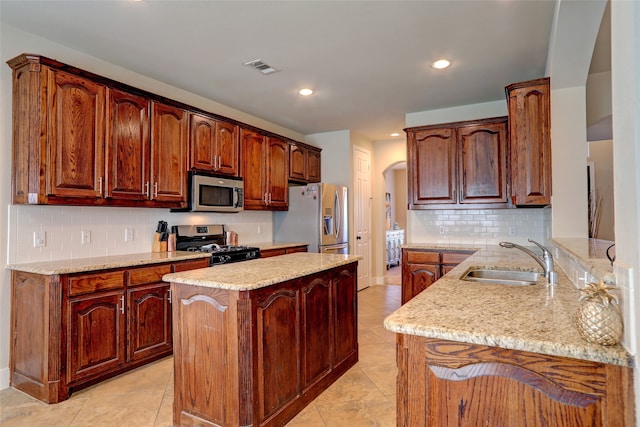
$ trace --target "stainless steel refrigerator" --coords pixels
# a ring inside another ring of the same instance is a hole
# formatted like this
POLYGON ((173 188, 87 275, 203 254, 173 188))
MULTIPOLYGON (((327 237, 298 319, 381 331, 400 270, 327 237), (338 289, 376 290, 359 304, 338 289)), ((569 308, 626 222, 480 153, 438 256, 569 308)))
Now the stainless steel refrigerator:
POLYGON ((274 212, 274 240, 281 242, 309 242, 309 252, 348 254, 348 187, 324 183, 319 183, 298 187, 289 187, 289 210, 274 212))

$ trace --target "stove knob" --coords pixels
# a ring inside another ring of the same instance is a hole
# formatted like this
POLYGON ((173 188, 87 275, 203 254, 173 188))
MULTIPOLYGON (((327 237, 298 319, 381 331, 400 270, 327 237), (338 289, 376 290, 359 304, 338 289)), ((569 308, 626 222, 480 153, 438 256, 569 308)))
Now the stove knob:
POLYGON ((249 253, 246 253, 246 259, 251 259, 255 258, 255 253, 251 252, 247 252, 249 253))

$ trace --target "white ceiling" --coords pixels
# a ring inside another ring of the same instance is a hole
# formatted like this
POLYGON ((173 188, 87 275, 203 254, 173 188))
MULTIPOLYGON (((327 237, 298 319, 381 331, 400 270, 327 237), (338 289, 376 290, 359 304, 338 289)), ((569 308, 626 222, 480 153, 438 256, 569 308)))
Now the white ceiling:
POLYGON ((504 87, 508 84, 544 76, 555 0, 365 1, 23 1, 0 0, 0 17, 3 23, 46 38, 114 64, 197 94, 304 134, 350 129, 372 140, 388 140, 391 132, 401 132, 407 113, 504 99, 504 87), (266 77, 242 63, 258 58, 281 71, 266 77), (432 60, 448 57, 453 64, 447 71, 435 71, 430 66, 432 60), (317 92, 305 99, 296 93, 300 87, 310 87, 317 92))

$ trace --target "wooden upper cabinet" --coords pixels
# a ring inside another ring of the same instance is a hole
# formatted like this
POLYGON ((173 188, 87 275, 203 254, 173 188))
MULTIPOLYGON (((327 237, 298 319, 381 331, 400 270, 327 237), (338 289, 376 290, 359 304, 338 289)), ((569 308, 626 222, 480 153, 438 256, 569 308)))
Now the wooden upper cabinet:
POLYGON ((242 128, 241 133, 242 173, 244 180, 244 209, 249 210, 286 210, 288 206, 288 185, 289 151, 288 143, 282 139, 264 136, 248 129, 242 128))
POLYGON ((106 174, 105 197, 110 198, 138 200, 148 200, 150 169, 150 103, 147 98, 115 89, 107 88, 107 120, 108 124, 106 138, 106 174))
POLYGON ((105 97, 105 86, 63 71, 49 69, 47 77, 47 103, 49 112, 47 128, 47 135, 49 150, 49 163, 47 187, 47 194, 62 197, 98 198, 102 196, 104 169, 104 145, 105 123, 104 119, 105 97))
POLYGON ((186 202, 187 184, 186 159, 188 128, 188 116, 186 110, 154 101, 152 105, 151 172, 152 178, 151 199, 159 201, 180 202, 186 202))
POLYGON ((507 133, 506 120, 494 124, 472 125, 463 127, 458 129, 459 156, 458 173, 460 180, 460 190, 459 199, 460 203, 507 203, 507 133))
POLYGON ((271 210, 284 210, 288 209, 288 198, 289 194, 288 187, 289 146, 287 142, 281 139, 272 137, 268 137, 267 151, 268 169, 268 205, 271 210))
POLYGON ((409 205, 410 209, 415 209, 421 206, 432 204, 452 204, 457 202, 456 181, 456 143, 454 130, 449 128, 433 128, 433 129, 413 131, 408 130, 408 179, 409 205))
POLYGON ((410 209, 472 208, 483 206, 495 208, 508 206, 507 143, 506 117, 498 118, 406 129, 408 136, 408 203, 410 209))
POLYGON ((217 120, 211 117, 197 113, 191 113, 190 128, 190 150, 189 169, 194 170, 212 172, 232 176, 239 176, 239 127, 234 124, 217 120))
POLYGON ((550 128, 550 78, 545 78, 513 84, 506 87, 509 115, 509 131, 511 160, 512 202, 516 206, 526 205, 543 206, 551 203, 551 151, 550 128))
POLYGON ((321 149, 298 142, 294 142, 289 144, 289 181, 303 184, 321 182, 321 149))

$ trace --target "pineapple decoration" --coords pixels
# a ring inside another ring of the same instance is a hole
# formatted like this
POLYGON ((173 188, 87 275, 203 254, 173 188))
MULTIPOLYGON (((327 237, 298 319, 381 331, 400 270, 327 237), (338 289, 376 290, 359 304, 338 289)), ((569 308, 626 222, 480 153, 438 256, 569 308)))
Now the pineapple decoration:
POLYGON ((618 299, 608 291, 616 288, 606 286, 601 280, 599 284, 593 283, 588 283, 585 288, 581 289, 580 306, 576 314, 576 324, 579 332, 583 339, 592 343, 604 345, 614 345, 618 343, 622 335, 623 328, 622 317, 618 305, 618 299))

